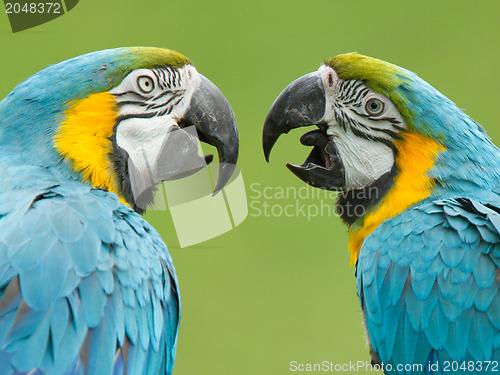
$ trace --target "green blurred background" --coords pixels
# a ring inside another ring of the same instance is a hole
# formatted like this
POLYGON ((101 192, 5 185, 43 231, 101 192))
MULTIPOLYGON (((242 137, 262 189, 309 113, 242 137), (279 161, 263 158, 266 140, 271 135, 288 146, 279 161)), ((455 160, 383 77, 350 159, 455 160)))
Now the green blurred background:
MULTIPOLYGON (((3 98, 17 83, 46 66, 86 52, 121 46, 146 45, 176 49, 191 58, 200 72, 212 80, 228 98, 236 115, 241 139, 240 166, 249 196, 250 215, 240 226, 222 236, 189 248, 180 249, 168 212, 153 212, 146 216, 162 235, 171 251, 180 281, 183 309, 175 370, 176 375, 289 374, 291 360, 301 363, 369 361, 355 288, 354 269, 348 266, 346 231, 339 219, 326 214, 308 219, 301 214, 277 217, 256 214, 265 202, 255 191, 290 186, 298 188, 304 186, 284 166, 285 161, 302 162, 309 151, 298 143, 301 130, 281 139, 274 151, 271 164, 266 164, 261 151, 261 131, 264 118, 275 97, 292 80, 317 68, 326 58, 339 53, 355 51, 383 59, 414 71, 454 101, 485 128, 498 144, 500 129, 497 124, 500 79, 499 69, 500 2, 496 1, 322 1, 318 0, 298 1, 171 0, 155 1, 82 0, 71 12, 51 22, 17 34, 11 33, 6 14, 0 16, 0 93, 3 98)), ((315 206, 334 202, 323 194, 318 197, 307 197, 300 203, 315 206)), ((273 196, 266 202, 279 208, 296 201, 273 196)))

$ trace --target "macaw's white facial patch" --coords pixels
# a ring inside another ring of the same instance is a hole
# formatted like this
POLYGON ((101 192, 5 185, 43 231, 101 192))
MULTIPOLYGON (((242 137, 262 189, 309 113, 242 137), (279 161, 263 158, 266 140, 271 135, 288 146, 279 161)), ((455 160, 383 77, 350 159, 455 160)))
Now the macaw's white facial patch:
POLYGON ((203 168, 207 165, 205 158, 199 155, 199 140, 194 126, 181 129, 172 119, 170 125, 160 118, 143 119, 139 118, 123 120, 116 132, 116 144, 128 153, 128 174, 134 197, 137 198, 160 182, 180 178, 193 173, 203 168))
POLYGON ((156 118, 130 118, 122 120, 116 131, 116 142, 119 147, 125 150, 138 171, 146 178, 152 179, 154 183, 159 183, 158 177, 154 175, 154 171, 156 160, 163 145, 167 141, 170 131, 177 126, 176 122, 170 118, 154 117, 156 118))
POLYGON ((395 163, 395 159, 393 142, 400 138, 399 133, 406 130, 406 123, 396 107, 389 98, 372 90, 362 80, 342 80, 331 67, 324 65, 318 71, 324 86, 326 101, 325 113, 321 123, 328 125, 322 128, 335 145, 345 169, 346 181, 346 189, 357 189, 371 185, 384 174, 391 171, 395 163))
MULTIPOLYGON (((377 142, 357 136, 349 129, 345 131, 339 129, 332 138, 344 167, 346 180, 346 190, 363 188, 370 185, 386 173, 391 171, 395 161, 393 150, 385 144, 377 142)), ((330 132, 333 132, 330 127, 330 132)))
POLYGON ((138 196, 143 192, 151 188, 159 182, 187 175, 206 166, 205 158, 198 154, 199 143, 194 125, 180 128, 179 123, 189 106, 192 94, 200 84, 200 76, 192 65, 188 65, 179 69, 170 68, 140 69, 132 71, 117 87, 109 92, 115 96, 119 109, 115 133, 116 137, 116 146, 126 152, 127 156, 128 173, 134 196, 138 196))

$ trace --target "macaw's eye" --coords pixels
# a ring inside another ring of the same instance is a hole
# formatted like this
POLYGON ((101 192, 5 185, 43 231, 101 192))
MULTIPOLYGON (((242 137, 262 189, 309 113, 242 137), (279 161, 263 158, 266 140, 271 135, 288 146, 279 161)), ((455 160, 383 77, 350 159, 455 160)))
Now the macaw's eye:
POLYGON ((384 109, 384 103, 380 100, 375 98, 371 98, 373 99, 368 100, 366 104, 365 108, 368 114, 373 115, 378 115, 382 113, 384 109))
POLYGON ((137 78, 137 84, 140 90, 144 93, 149 93, 153 91, 154 87, 154 82, 152 78, 148 76, 141 76, 137 78))

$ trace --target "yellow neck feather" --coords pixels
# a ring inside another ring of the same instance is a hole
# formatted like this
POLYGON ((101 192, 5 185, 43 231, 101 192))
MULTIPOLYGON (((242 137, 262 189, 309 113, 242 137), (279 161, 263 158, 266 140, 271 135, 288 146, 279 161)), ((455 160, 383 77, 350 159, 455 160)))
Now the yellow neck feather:
POLYGON ((398 152, 396 162, 398 173, 394 181, 394 185, 378 205, 364 217, 361 226, 353 226, 349 231, 349 241, 348 248, 351 254, 350 265, 356 264, 361 247, 366 237, 372 233, 382 222, 401 213, 410 206, 430 196, 434 180, 427 178, 427 172, 433 167, 437 154, 444 150, 443 146, 433 140, 416 133, 405 133, 402 139, 394 142, 398 152))
POLYGON ((112 136, 114 123, 118 114, 114 97, 108 93, 98 93, 91 95, 85 99, 73 102, 65 112, 66 117, 60 126, 54 139, 54 144, 59 153, 71 161, 73 169, 81 174, 84 181, 91 183, 96 188, 102 188, 117 194, 121 202, 126 203, 118 193, 116 181, 116 175, 110 158, 113 150, 112 144, 109 138, 112 136))

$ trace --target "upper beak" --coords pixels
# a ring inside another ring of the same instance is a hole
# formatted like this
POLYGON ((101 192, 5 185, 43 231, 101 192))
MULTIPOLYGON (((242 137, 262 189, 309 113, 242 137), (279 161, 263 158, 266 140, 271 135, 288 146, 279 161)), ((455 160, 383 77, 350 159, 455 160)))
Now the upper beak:
MULTIPOLYGON (((298 127, 322 124, 325 116, 326 102, 325 90, 319 72, 312 72, 296 80, 286 87, 274 102, 269 111, 264 124, 263 135, 263 149, 266 160, 269 161, 270 152, 280 135, 298 127)), ((302 135, 301 143, 307 146, 315 146, 305 162, 301 165, 286 164, 288 168, 298 177, 312 186, 332 190, 342 190, 345 186, 345 172, 332 137, 319 129, 302 135)))
POLYGON ((295 128, 317 124, 323 119, 326 105, 325 92, 320 76, 316 71, 299 78, 286 87, 276 99, 270 109, 266 118, 263 131, 263 148, 266 160, 269 162, 270 153, 273 147, 280 135, 286 133, 295 128))
POLYGON ((198 134, 200 140, 216 147, 219 155, 219 173, 217 182, 214 191, 214 195, 223 188, 229 180, 235 168, 238 157, 239 143, 238 131, 236 125, 234 114, 228 101, 219 89, 209 80, 200 74, 201 78, 200 84, 192 95, 189 107, 186 112, 181 121, 184 126, 194 125, 198 134))

